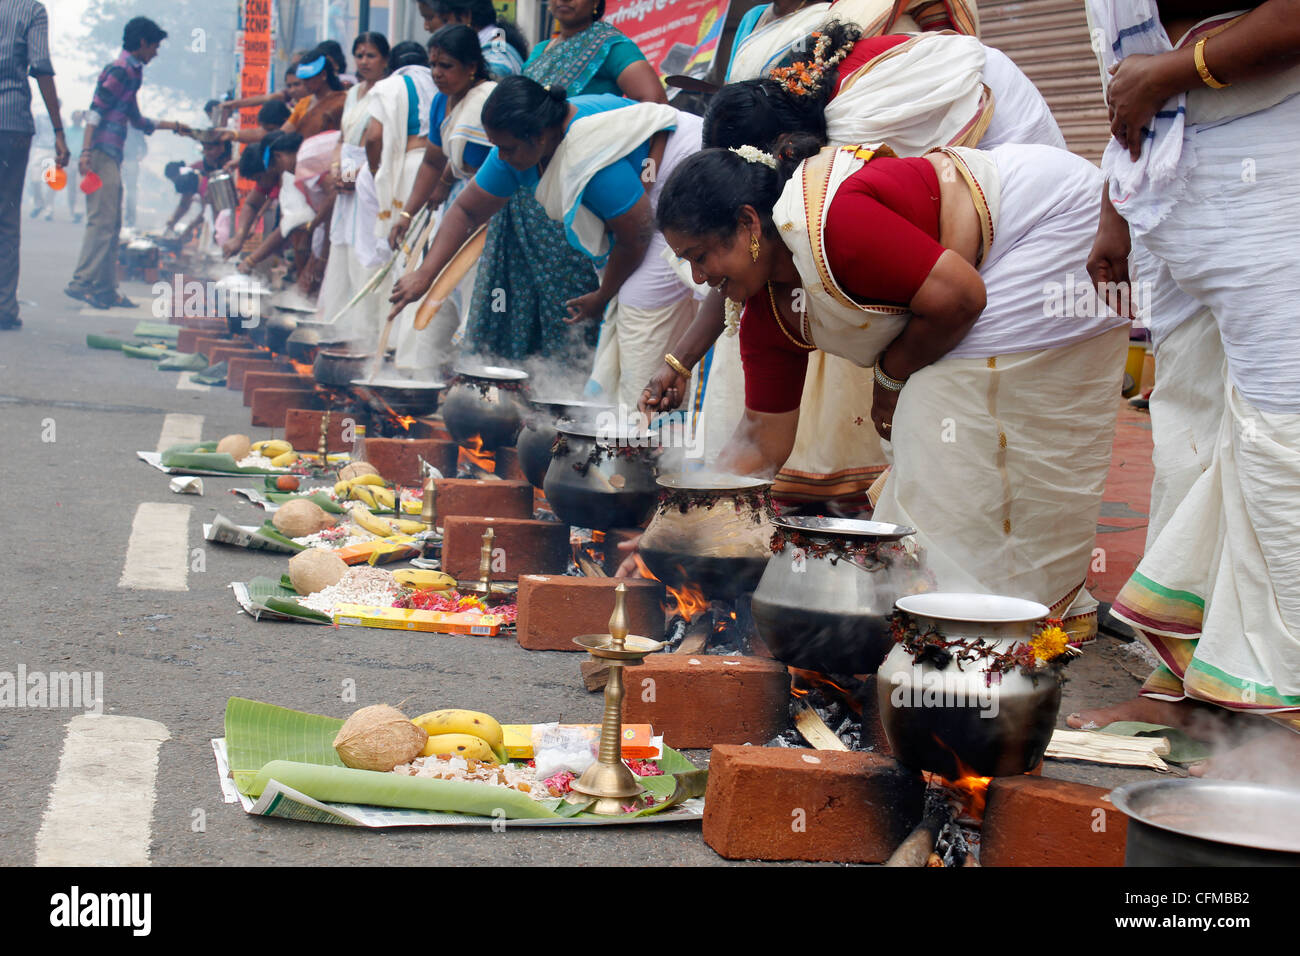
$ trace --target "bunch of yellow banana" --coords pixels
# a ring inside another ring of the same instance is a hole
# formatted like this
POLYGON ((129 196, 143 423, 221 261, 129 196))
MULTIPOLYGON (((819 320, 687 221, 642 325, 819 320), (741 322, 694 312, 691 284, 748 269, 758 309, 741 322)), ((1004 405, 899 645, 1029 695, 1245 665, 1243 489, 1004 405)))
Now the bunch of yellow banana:
POLYGON ((262 441, 254 442, 250 447, 252 453, 273 459, 293 452, 293 447, 288 441, 281 439, 273 439, 262 441))
POLYGON ((377 475, 367 474, 338 482, 334 487, 334 494, 341 499, 358 501, 369 507, 384 510, 395 510, 396 493, 385 485, 384 479, 377 475))
POLYGON ((392 572, 393 576, 397 583, 405 587, 421 590, 430 590, 447 591, 455 588, 457 584, 456 579, 446 572, 413 568, 399 570, 392 572))
POLYGON ((459 709, 445 709, 430 712, 414 718, 412 722, 426 731, 429 736, 421 756, 449 754, 477 760, 503 764, 507 762, 504 744, 504 732, 498 721, 485 713, 459 709))
POLYGON ((370 533, 384 537, 395 535, 411 535, 420 533, 428 530, 427 526, 421 522, 407 519, 391 519, 375 515, 363 503, 357 502, 349 510, 350 517, 359 526, 370 533))

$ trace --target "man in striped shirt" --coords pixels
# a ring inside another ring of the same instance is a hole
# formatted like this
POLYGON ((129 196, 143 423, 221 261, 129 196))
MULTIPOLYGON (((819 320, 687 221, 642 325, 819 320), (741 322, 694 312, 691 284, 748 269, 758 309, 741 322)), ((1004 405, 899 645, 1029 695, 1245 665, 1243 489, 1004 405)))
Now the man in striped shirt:
POLYGON ((69 153, 64 137, 48 44, 47 16, 43 5, 35 0, 0 0, 0 250, 5 250, 0 256, 0 330, 14 330, 21 327, 16 294, 19 272, 19 253, 22 191, 35 127, 30 106, 31 95, 28 76, 35 77, 53 127, 55 139, 55 164, 61 168, 68 163, 69 153))
POLYGON ((87 226, 76 271, 64 293, 100 309, 134 304, 117 292, 117 266, 119 235, 121 229, 123 188, 121 170, 127 127, 132 126, 149 136, 155 129, 184 130, 183 125, 169 121, 154 122, 141 115, 135 98, 143 80, 143 67, 155 57, 166 32, 149 18, 135 17, 125 24, 122 53, 101 71, 83 136, 83 147, 79 161, 79 173, 83 178, 94 172, 102 185, 87 196, 87 226))

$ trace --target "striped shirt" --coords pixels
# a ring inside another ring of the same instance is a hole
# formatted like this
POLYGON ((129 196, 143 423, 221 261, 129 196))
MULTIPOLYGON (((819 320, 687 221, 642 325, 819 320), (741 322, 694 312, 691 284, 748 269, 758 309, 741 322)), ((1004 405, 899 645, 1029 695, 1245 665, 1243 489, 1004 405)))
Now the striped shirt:
POLYGON ((143 81, 143 63, 124 49, 114 61, 105 67, 100 75, 92 102, 91 111, 95 118, 94 136, 88 148, 103 152, 119 162, 123 160, 123 149, 128 125, 136 127, 149 136, 156 129, 155 124, 141 116, 135 97, 143 81))
POLYGON ((26 133, 33 133, 35 129, 30 107, 31 95, 28 76, 54 75, 49 52, 47 18, 44 6, 36 0, 0 0, 0 131, 26 133))

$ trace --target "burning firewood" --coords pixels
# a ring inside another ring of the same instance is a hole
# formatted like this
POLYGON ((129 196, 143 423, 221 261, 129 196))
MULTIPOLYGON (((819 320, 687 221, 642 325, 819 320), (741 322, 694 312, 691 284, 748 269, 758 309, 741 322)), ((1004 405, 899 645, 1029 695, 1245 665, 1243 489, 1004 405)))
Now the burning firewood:
POLYGON ((829 750, 848 751, 849 747, 838 737, 807 702, 802 699, 797 698, 792 702, 791 707, 795 714, 795 726, 811 746, 819 750, 829 750))
POLYGON ((895 850, 884 865, 888 867, 924 867, 928 865, 930 857, 935 848, 940 832, 952 820, 952 810, 946 795, 935 788, 926 791, 925 811, 922 820, 895 850))

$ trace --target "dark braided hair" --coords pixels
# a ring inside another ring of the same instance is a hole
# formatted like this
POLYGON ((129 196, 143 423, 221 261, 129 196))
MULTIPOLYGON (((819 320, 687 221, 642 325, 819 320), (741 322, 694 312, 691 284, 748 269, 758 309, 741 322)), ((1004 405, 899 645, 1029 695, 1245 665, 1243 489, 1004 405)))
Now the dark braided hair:
POLYGON ((768 150, 774 149, 782 134, 802 133, 816 137, 824 144, 827 137, 824 111, 837 82, 839 64, 861 38, 863 32, 856 24, 831 21, 820 29, 817 36, 809 36, 796 43, 767 77, 727 84, 712 99, 704 117, 703 142, 704 146, 730 148, 748 144, 768 150), (780 78, 805 71, 814 78, 810 85, 780 78), (824 37, 826 50, 824 58, 814 56, 824 37))
POLYGON ((756 209, 762 221, 764 234, 773 237, 778 233, 771 219, 771 212, 787 182, 802 161, 820 150, 822 144, 806 134, 787 137, 777 158, 778 168, 774 169, 763 163, 749 161, 730 149, 708 148, 690 157, 676 168, 665 183, 657 207, 656 220, 659 231, 672 230, 686 235, 727 239, 733 235, 740 220, 740 209, 747 205, 756 209))
POLYGON ((568 111, 567 92, 564 86, 553 85, 548 88, 525 76, 517 75, 503 78, 485 101, 482 111, 482 123, 485 128, 506 132, 520 140, 535 141, 545 129, 562 126, 568 111))
POLYGON ((428 66, 428 58, 426 50, 416 41, 402 41, 395 45, 391 50, 388 57, 388 67, 391 74, 406 66, 428 66))

